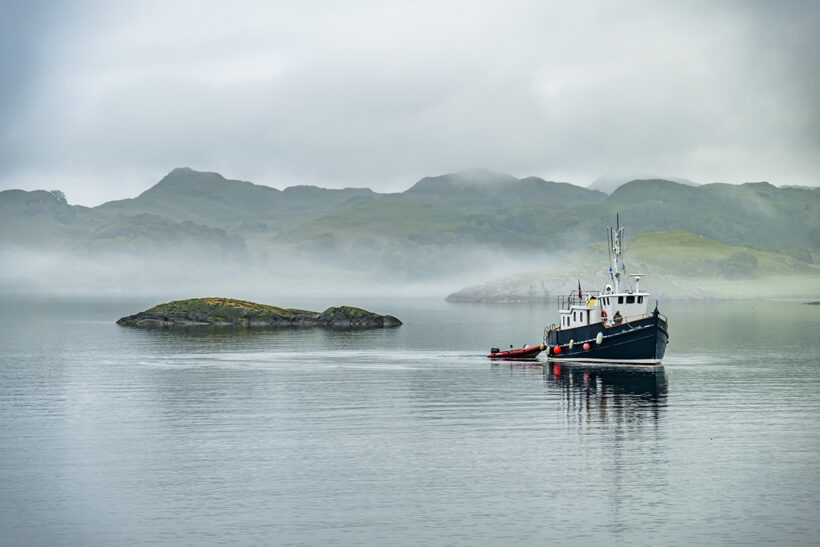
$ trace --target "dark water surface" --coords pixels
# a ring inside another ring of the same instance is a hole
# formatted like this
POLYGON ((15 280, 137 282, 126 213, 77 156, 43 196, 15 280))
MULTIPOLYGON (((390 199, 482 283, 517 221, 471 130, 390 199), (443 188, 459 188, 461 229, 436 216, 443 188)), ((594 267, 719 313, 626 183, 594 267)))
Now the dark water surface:
POLYGON ((438 301, 270 302, 312 309, 348 303, 395 315, 406 322, 400 329, 380 331, 162 331, 117 327, 113 321, 159 301, 26 299, 7 297, 0 314, 0 541, 2 545, 221 544, 260 545, 520 545, 569 544, 674 545, 705 544, 817 544, 820 539, 820 307, 788 303, 667 303, 662 309, 670 318, 671 341, 663 367, 656 370, 490 363, 483 355, 490 347, 539 342, 545 324, 555 321, 553 306, 448 304, 438 301))

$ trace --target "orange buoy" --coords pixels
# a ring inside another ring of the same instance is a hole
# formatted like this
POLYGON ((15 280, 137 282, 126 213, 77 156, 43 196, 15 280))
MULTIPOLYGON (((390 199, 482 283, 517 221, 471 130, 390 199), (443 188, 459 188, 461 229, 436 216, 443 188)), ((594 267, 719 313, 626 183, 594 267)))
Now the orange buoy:
POLYGON ((561 348, 560 346, 556 346, 553 351, 555 355, 556 354, 560 354, 561 352, 561 348))
POLYGON ((588 343, 584 343, 583 348, 585 350, 589 350, 590 348, 590 344, 588 343))

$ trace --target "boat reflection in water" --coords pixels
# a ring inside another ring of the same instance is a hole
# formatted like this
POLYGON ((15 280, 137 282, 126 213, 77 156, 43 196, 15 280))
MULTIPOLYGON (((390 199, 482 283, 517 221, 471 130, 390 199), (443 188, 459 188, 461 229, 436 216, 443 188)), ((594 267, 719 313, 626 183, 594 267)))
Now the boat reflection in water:
POLYGON ((606 422, 627 423, 658 418, 661 409, 665 408, 668 384, 664 367, 658 366, 649 368, 640 366, 626 367, 609 367, 586 363, 549 363, 544 366, 545 379, 550 388, 561 390, 568 414, 575 415, 583 422, 606 422))

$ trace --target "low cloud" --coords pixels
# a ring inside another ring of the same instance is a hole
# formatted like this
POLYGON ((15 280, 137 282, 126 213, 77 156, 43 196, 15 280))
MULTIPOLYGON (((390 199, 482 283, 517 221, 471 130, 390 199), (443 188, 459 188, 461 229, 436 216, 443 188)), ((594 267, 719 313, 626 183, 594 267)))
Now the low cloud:
POLYGON ((403 190, 420 177, 476 166, 586 185, 602 174, 635 172, 684 177, 698 182, 764 180, 779 184, 818 185, 820 122, 817 30, 820 8, 814 3, 689 2, 683 5, 640 2, 558 5, 521 1, 496 6, 462 2, 396 4, 372 2, 345 4, 151 2, 134 4, 80 3, 61 9, 58 18, 30 3, 10 13, 5 26, 21 25, 30 30, 3 35, 2 45, 21 54, 2 59, 10 78, 0 111, 0 183, 3 188, 62 188, 72 203, 92 204, 138 194, 173 167, 185 165, 277 187, 306 183, 331 187, 368 186, 380 191, 403 190))

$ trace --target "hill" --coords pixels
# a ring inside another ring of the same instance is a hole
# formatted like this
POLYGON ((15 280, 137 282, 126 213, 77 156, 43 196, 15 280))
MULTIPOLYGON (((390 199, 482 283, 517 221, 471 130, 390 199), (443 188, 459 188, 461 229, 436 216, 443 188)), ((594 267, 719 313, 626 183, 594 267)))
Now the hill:
POLYGON ((268 233, 291 228, 296 224, 317 218, 339 207, 375 199, 377 194, 366 188, 325 189, 311 186, 295 186, 281 190, 248 182, 228 179, 217 173, 201 172, 186 168, 176 168, 155 185, 135 198, 109 202, 94 208, 94 211, 110 218, 148 213, 166 217, 177 222, 188 221, 242 231, 268 233))
POLYGON ((51 192, 40 190, 28 192, 21 190, 9 190, 0 192, 0 245, 54 249, 62 249, 104 222, 90 208, 69 205, 65 200, 51 192))
MULTIPOLYGON (((634 180, 655 179, 660 179, 656 176, 636 175, 628 176, 618 175, 606 175, 600 177, 591 183, 587 188, 600 191, 607 194, 611 194, 623 185, 634 180)), ((665 177, 659 180, 666 180, 685 185, 692 186, 697 186, 698 184, 690 180, 678 177, 665 177)))
POLYGON ((518 179, 509 175, 482 169, 471 169, 450 174, 423 178, 402 194, 402 198, 435 198, 440 204, 452 209, 461 210, 481 211, 505 208, 514 205, 537 203, 542 204, 560 204, 566 208, 600 201, 606 197, 604 193, 566 183, 546 181, 537 177, 518 179))
POLYGON ((275 244, 298 247, 303 257, 319 260, 331 254, 354 264, 375 264, 395 272, 430 272, 461 267, 469 261, 463 257, 480 248, 503 256, 523 253, 544 258, 555 252, 577 249, 601 240, 603 232, 619 212, 628 226, 627 239, 644 232, 683 230, 730 245, 744 245, 781 252, 789 251, 811 262, 820 251, 820 190, 779 189, 767 183, 751 183, 737 186, 718 184, 691 186, 663 180, 631 181, 609 195, 557 183, 514 178, 485 171, 469 171, 446 176, 423 179, 408 191, 373 202, 343 208, 275 237, 275 244))
POLYGON ((141 214, 129 216, 118 217, 114 222, 98 227, 86 235, 71 249, 77 255, 90 256, 101 254, 115 255, 120 254, 135 257, 165 257, 173 259, 209 259, 213 262, 229 260, 245 263, 249 259, 245 240, 235 235, 230 235, 223 229, 199 224, 189 221, 178 223, 161 216, 152 214, 141 214))
POLYGON ((734 185, 715 183, 694 188, 662 180, 631 181, 620 188, 604 201, 604 205, 611 211, 620 211, 623 218, 629 218, 629 223, 641 231, 682 230, 698 234, 730 245, 749 245, 773 250, 805 247, 820 252, 820 218, 817 213, 820 206, 820 190, 782 189, 765 182, 734 185))
MULTIPOLYGON (((629 181, 610 194, 533 177, 519 178, 478 168, 421 179, 403 193, 379 194, 365 188, 326 189, 308 186, 277 189, 180 167, 135 198, 111 202, 92 208, 68 205, 58 192, 9 190, 0 193, 0 248, 53 253, 58 257, 107 260, 114 255, 156 259, 166 276, 192 269, 191 257, 201 258, 195 269, 236 273, 236 267, 255 278, 312 275, 335 270, 366 278, 410 281, 455 278, 494 268, 514 272, 523 260, 530 267, 598 243, 618 212, 627 228, 627 243, 641 233, 679 231, 702 236, 717 243, 790 256, 810 265, 820 256, 820 189, 779 188, 767 183, 687 185, 659 179, 629 181)), ((742 272, 749 253, 739 251, 718 272, 710 262, 703 267, 718 280, 733 268, 742 272)), ((758 256, 759 268, 769 263, 758 256)))
MULTIPOLYGON (((626 248, 624 258, 628 273, 641 273, 649 275, 641 286, 659 298, 753 298, 760 295, 795 298, 820 295, 820 266, 809 263, 789 254, 761 250, 743 246, 726 245, 695 234, 680 231, 639 234, 626 248)), ((449 301, 540 301, 574 290, 579 282, 584 289, 600 290, 608 281, 608 253, 605 244, 595 243, 567 257, 555 268, 509 276, 464 288, 448 296, 449 301)))
POLYGON ((191 221, 216 225, 235 223, 239 219, 249 217, 254 218, 262 216, 280 201, 281 191, 269 187, 256 185, 249 182, 227 179, 216 173, 198 172, 188 168, 176 168, 156 184, 135 198, 109 202, 95 208, 96 212, 112 217, 149 213, 166 217, 176 221, 191 221))

